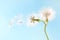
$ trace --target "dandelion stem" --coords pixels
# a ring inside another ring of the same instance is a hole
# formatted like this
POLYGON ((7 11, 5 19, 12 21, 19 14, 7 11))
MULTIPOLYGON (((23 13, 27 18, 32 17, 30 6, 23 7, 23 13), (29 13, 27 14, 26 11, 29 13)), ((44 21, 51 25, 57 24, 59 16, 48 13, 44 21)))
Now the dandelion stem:
POLYGON ((44 30, 47 40, 49 40, 49 38, 46 31, 47 24, 44 23, 44 30))

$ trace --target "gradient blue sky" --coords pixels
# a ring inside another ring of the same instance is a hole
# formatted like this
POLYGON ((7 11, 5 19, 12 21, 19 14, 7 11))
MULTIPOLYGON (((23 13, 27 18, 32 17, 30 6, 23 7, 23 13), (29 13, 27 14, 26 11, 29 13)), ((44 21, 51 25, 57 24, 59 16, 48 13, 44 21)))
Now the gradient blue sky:
MULTIPOLYGON (((43 23, 36 24, 38 25, 34 27, 30 27, 28 28, 25 23, 19 26, 15 25, 10 29, 9 27, 9 23, 10 19, 16 15, 17 14, 21 14, 19 13, 23 14, 25 18, 26 18, 25 15, 26 16, 31 13, 33 12, 37 12, 39 10, 44 7, 51 7, 55 9, 56 11, 56 18, 52 21, 50 21, 47 27, 47 30, 50 40, 60 40, 60 17, 59 19, 60 15, 60 0, 0 0, 0 40, 45 40, 46 39, 45 36, 43 29, 43 25, 44 27, 43 23)), ((25 20, 25 19, 24 19, 24 20, 25 20)))

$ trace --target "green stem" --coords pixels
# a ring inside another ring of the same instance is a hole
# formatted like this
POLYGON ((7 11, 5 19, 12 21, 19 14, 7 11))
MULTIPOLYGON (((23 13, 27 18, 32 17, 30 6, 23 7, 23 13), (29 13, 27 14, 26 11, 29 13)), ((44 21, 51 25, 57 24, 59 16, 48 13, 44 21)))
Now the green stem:
POLYGON ((48 33, 47 35, 46 28, 47 26, 48 20, 46 20, 47 23, 44 22, 46 21, 41 20, 40 21, 44 23, 44 31, 46 36, 47 40, 49 40, 48 33))
POLYGON ((47 24, 43 23, 46 24, 44 26, 44 30, 47 40, 49 40, 49 38, 46 31, 47 24))

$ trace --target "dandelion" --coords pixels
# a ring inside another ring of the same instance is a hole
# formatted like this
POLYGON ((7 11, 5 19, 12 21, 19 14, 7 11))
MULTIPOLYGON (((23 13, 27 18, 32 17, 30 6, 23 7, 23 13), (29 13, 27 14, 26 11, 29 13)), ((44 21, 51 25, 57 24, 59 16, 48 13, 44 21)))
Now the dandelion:
POLYGON ((49 20, 53 20, 55 17, 55 11, 51 8, 44 8, 46 9, 42 10, 40 15, 42 19, 48 21, 49 20))
MULTIPOLYGON (((31 27, 32 26, 36 26, 37 23, 42 22, 44 23, 44 30, 47 40, 49 40, 48 33, 47 35, 46 28, 49 21, 54 19, 55 17, 55 11, 51 8, 47 8, 43 9, 40 13, 39 11, 40 15, 36 13, 33 13, 29 16, 28 17, 27 21, 25 20, 23 21, 26 21, 28 27, 29 25, 31 27)), ((11 26, 15 23, 19 25, 22 23, 23 23, 22 18, 23 18, 22 15, 18 14, 19 15, 14 16, 14 18, 10 20, 10 24, 11 26)))
POLYGON ((41 20, 39 19, 34 17, 36 16, 32 16, 31 19, 31 23, 39 22, 41 20))
POLYGON ((46 29, 48 22, 48 21, 53 19, 55 15, 54 16, 55 11, 51 8, 47 8, 43 10, 42 9, 41 14, 42 20, 44 24, 44 30, 47 40, 49 40, 48 33, 47 35, 46 29))
POLYGON ((37 16, 36 14, 32 14, 28 19, 27 21, 27 25, 30 26, 35 26, 40 20, 37 16))

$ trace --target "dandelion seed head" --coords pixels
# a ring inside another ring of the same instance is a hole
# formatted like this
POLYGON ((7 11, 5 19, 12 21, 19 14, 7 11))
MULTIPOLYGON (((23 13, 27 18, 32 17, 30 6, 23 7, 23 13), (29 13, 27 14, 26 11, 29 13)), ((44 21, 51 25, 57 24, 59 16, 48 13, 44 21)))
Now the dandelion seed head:
POLYGON ((34 14, 29 15, 29 17, 27 19, 27 26, 33 27, 31 26, 37 26, 35 25, 39 22, 35 21, 33 23, 32 18, 33 16, 36 20, 38 17, 37 15, 33 13, 34 14))
POLYGON ((47 20, 45 19, 48 18, 48 20, 53 20, 55 17, 55 10, 54 10, 51 8, 46 8, 42 10, 40 14, 40 15, 43 20, 47 20))

